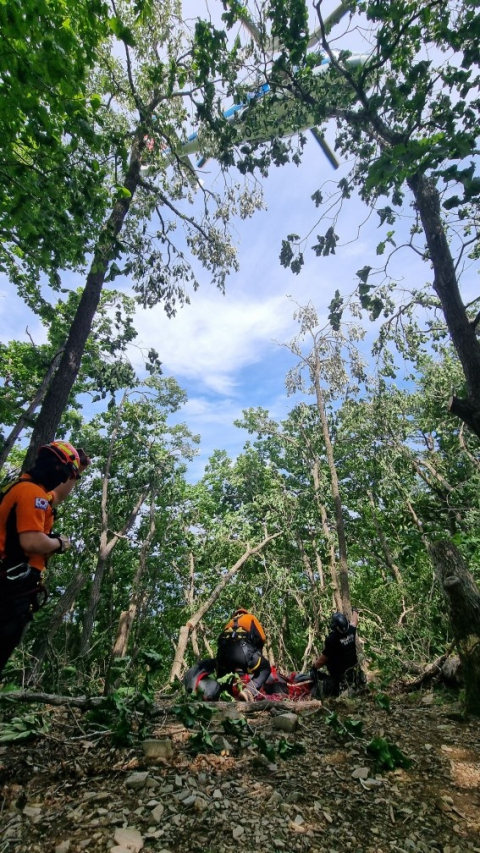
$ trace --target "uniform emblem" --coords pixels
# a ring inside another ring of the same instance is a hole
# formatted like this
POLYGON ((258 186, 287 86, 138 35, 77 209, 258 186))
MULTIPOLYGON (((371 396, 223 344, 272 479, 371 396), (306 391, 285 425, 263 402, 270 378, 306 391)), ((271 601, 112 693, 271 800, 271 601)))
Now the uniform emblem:
POLYGON ((35 499, 35 507, 36 509, 47 510, 49 503, 47 499, 38 497, 36 498, 35 499))

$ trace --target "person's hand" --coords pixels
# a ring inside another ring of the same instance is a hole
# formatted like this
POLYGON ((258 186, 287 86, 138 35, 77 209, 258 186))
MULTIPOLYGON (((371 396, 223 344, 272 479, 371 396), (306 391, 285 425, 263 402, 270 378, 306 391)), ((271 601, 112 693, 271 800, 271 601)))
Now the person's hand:
POLYGON ((79 456, 80 462, 79 472, 82 473, 91 463, 91 458, 87 455, 83 449, 79 448, 77 450, 79 456))
POLYGON ((60 548, 57 549, 52 553, 57 554, 62 554, 66 552, 66 551, 70 549, 72 544, 70 539, 63 534, 49 533, 49 538, 57 539, 60 543, 60 548))

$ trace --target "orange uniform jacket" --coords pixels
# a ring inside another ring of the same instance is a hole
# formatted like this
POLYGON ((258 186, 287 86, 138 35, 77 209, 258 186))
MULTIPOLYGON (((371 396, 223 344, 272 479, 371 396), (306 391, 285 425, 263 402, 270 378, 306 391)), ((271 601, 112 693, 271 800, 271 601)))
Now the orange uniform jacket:
POLYGON ((20 481, 11 487, 5 494, 0 504, 0 558, 12 564, 12 559, 19 563, 23 561, 40 571, 44 571, 46 564, 46 556, 35 554, 25 555, 21 548, 18 538, 18 534, 33 531, 49 534, 53 528, 54 514, 52 504, 54 496, 52 492, 47 492, 43 486, 32 482, 29 475, 23 475, 20 481))

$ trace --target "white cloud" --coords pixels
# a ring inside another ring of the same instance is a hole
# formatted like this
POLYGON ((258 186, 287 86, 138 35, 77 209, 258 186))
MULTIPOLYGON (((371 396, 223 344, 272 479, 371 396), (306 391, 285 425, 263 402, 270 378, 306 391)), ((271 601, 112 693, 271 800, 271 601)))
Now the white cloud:
POLYGON ((225 297, 215 292, 204 296, 197 292, 192 298, 192 304, 181 309, 173 319, 168 320, 161 306, 138 312, 135 319, 135 325, 138 332, 137 344, 143 348, 153 347, 158 353, 166 372, 172 373, 181 383, 183 378, 198 381, 203 388, 224 395, 235 394, 238 374, 243 368, 254 365, 274 346, 272 340, 278 338, 282 339, 292 326, 292 311, 290 302, 283 296, 264 298, 250 294, 250 298, 236 298, 232 293, 225 297))

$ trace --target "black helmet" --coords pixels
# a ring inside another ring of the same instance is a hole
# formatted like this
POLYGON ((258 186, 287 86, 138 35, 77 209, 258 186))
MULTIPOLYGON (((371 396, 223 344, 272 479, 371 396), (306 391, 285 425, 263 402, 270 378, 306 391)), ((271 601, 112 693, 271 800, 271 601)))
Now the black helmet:
POLYGON ((343 634, 347 633, 349 627, 349 623, 346 617, 340 612, 333 613, 330 623, 330 627, 332 630, 336 630, 340 633, 343 634))

